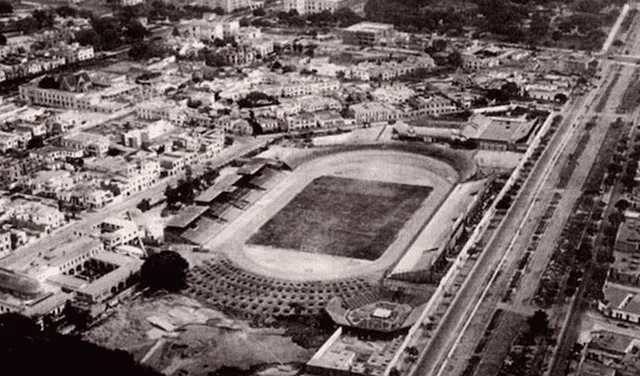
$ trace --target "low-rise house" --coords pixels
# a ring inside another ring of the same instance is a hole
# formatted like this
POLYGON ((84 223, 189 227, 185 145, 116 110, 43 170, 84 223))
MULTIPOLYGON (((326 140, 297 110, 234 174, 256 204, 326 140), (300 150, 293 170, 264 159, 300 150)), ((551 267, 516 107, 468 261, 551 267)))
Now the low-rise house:
POLYGON ((132 221, 112 217, 104 220, 99 224, 101 235, 100 235, 106 250, 113 250, 118 247, 124 245, 139 244, 140 238, 144 236, 144 231, 132 221))
POLYGON ((327 110, 341 110, 342 106, 341 102, 334 98, 318 96, 305 96, 297 99, 301 111, 309 112, 313 112, 327 110))
POLYGON ((6 152, 9 150, 17 150, 19 147, 20 138, 17 134, 6 132, 0 131, 0 152, 6 152))
POLYGON ((107 137, 97 134, 85 132, 79 132, 74 134, 68 135, 62 138, 60 142, 62 147, 69 148, 75 150, 83 150, 86 155, 102 156, 106 154, 109 148, 110 142, 107 137))
POLYGON ((13 212, 12 218, 22 225, 41 232, 48 233, 55 229, 60 227, 66 223, 65 216, 58 209, 38 203, 29 203, 16 208, 13 212))
POLYGON ((332 110, 322 111, 315 113, 315 117, 320 128, 339 128, 344 126, 345 124, 344 118, 336 111, 332 110))
POLYGON ((601 330, 591 333, 591 337, 585 348, 582 361, 579 364, 578 375, 594 375, 602 376, 615 375, 626 376, 637 375, 640 371, 640 338, 615 332, 604 330, 601 330))
POLYGON ((355 120, 359 124, 367 124, 384 121, 395 120, 399 115, 396 110, 377 102, 363 102, 365 103, 354 104, 349 107, 349 113, 355 120))
POLYGON ((44 193, 53 197, 57 197, 62 192, 71 189, 74 185, 74 180, 69 171, 61 170, 46 170, 37 172, 35 177, 29 179, 28 185, 34 194, 44 193))
POLYGON ((289 131, 296 131, 303 130, 312 129, 317 127, 317 123, 316 119, 314 115, 309 113, 302 113, 300 114, 291 116, 286 119, 286 123, 289 131))
POLYGON ((256 123, 260 128, 263 133, 269 133, 276 132, 280 130, 281 130, 280 124, 277 119, 273 118, 265 117, 256 117, 255 120, 256 123))

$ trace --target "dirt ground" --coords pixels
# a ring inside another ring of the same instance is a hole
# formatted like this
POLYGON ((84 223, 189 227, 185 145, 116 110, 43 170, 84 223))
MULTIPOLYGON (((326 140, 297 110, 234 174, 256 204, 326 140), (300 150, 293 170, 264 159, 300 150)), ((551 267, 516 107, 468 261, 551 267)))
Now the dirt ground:
POLYGON ((312 351, 304 349, 292 342, 291 338, 283 335, 284 329, 258 329, 250 327, 247 321, 232 319, 218 311, 206 308, 193 299, 178 295, 168 295, 155 298, 138 298, 128 304, 117 307, 114 314, 99 325, 86 333, 86 339, 103 346, 125 350, 133 354, 135 359, 168 375, 206 375, 224 366, 248 370, 255 366, 305 363, 312 355, 312 351), (152 324, 150 318, 157 324, 152 324))

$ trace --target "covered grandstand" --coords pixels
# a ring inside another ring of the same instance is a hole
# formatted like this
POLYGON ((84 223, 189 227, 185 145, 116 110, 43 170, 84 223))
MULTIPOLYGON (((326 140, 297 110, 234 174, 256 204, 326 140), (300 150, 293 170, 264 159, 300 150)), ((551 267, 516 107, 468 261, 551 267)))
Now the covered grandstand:
POLYGON ((452 191, 447 199, 436 212, 417 237, 405 254, 396 265, 389 274, 385 282, 386 286, 393 286, 395 281, 401 281, 420 284, 425 283, 437 284, 439 280, 445 271, 448 264, 446 256, 449 252, 454 251, 460 237, 465 232, 466 218, 473 215, 477 210, 481 209, 488 182, 486 178, 457 185, 452 191))
POLYGON ((213 185, 200 193, 194 200, 195 204, 182 210, 165 228, 165 240, 178 243, 183 242, 198 245, 204 244, 222 229, 225 224, 240 215, 242 211, 259 199, 265 192, 276 184, 282 172, 276 169, 283 165, 262 159, 248 161, 235 172, 222 177, 213 185))

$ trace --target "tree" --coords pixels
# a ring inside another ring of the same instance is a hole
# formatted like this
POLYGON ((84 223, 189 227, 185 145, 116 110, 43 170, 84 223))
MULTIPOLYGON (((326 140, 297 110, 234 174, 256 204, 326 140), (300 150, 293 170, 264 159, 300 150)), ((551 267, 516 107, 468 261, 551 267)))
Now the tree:
POLYGON ((568 99, 568 98, 565 94, 561 93, 559 93, 554 96, 554 101, 559 103, 564 104, 568 99))
POLYGON ((96 49, 100 49, 100 36, 92 29, 84 29, 79 31, 75 35, 75 39, 80 45, 85 46, 89 45, 94 47, 96 49))
POLYGON ((35 9, 32 14, 33 19, 37 22, 37 29, 46 28, 51 28, 54 24, 54 14, 47 10, 35 9))
POLYGON ((544 38, 548 33, 549 29, 549 25, 550 19, 546 16, 540 12, 535 12, 531 18, 530 29, 530 37, 531 41, 538 41, 544 38))
POLYGON ((262 8, 256 8, 258 9, 254 9, 252 13, 254 17, 261 17, 266 15, 266 13, 264 9, 262 8))
POLYGON ((53 77, 49 76, 46 76, 40 80, 38 84, 39 87, 45 89, 56 89, 59 87, 58 83, 53 77))
POLYGON ((173 36, 175 37, 180 36, 180 33, 177 27, 174 27, 172 33, 173 36))
POLYGON ((207 66, 216 67, 222 67, 227 66, 229 65, 226 59, 222 54, 209 52, 205 56, 205 63, 207 66))
MULTIPOLYGON (((96 376, 119 375, 156 376, 160 374, 136 363, 131 355, 121 350, 110 350, 82 340, 79 336, 69 336, 58 334, 52 331, 41 331, 32 319, 17 313, 6 313, 0 315, 0 357, 6 370, 20 370, 20 374, 26 375, 61 374, 69 376, 78 376, 87 374, 86 364, 100 365, 90 373, 96 376), (68 361, 68 353, 74 354, 83 360, 82 364, 73 364, 68 361), (24 361, 28 359, 38 359, 38 361, 24 361)), ((16 374, 10 371, 6 374, 16 374)))
POLYGON ((0 34, 0 45, 6 45, 7 41, 7 38, 2 34, 0 34))
POLYGON ((631 205, 628 201, 624 199, 621 199, 616 202, 615 207, 617 209, 621 212, 623 212, 627 210, 630 206, 631 205))
POLYGON ((124 33, 125 40, 129 43, 140 41, 149 35, 149 31, 136 19, 132 19, 127 22, 125 26, 124 33))
POLYGON ((149 199, 144 199, 140 201, 140 202, 136 207, 143 212, 145 212, 151 209, 151 207, 149 199))
POLYGON ((529 327, 529 333, 535 337, 542 336, 546 336, 549 332, 549 325, 548 316, 546 312, 542 310, 536 310, 532 316, 527 319, 527 323, 529 327))
POLYGON ((7 1, 0 1, 0 14, 4 14, 13 13, 13 7, 11 3, 7 1))
POLYGON ((338 9, 334 12, 334 16, 337 20, 339 27, 348 27, 360 22, 363 20, 360 16, 351 9, 347 7, 343 7, 338 9))
POLYGON ((187 286, 187 273, 189 266, 188 262, 178 253, 173 251, 164 251, 154 254, 148 257, 143 264, 141 268, 141 272, 142 284, 154 290, 165 290, 171 292, 175 292, 179 291, 187 286))
POLYGON ((165 197, 167 204, 167 205, 171 206, 179 201, 179 197, 177 193, 177 190, 173 188, 169 185, 167 185, 164 192, 165 197))
POLYGON ((453 69, 462 67, 464 62, 462 56, 462 55, 459 51, 455 50, 455 51, 451 52, 448 57, 448 63, 453 69))

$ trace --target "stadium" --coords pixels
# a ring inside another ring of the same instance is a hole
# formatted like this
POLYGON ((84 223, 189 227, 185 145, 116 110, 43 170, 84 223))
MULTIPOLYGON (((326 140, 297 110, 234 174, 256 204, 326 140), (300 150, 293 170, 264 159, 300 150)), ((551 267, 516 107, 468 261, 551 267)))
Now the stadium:
MULTIPOLYGON (((203 223, 216 223, 218 229, 213 237, 210 228, 190 225, 179 230, 184 234, 198 233, 193 242, 212 251, 206 261, 195 266, 191 271, 189 292, 200 300, 247 317, 311 315, 321 312, 333 298, 339 297, 351 302, 360 301, 362 296, 377 296, 379 289, 403 292, 420 291, 422 302, 428 298, 429 284, 434 289, 449 263, 447 256, 455 250, 458 238, 464 235, 467 222, 482 208, 490 180, 473 178, 476 166, 460 152, 431 146, 399 144, 395 146, 332 147, 313 150, 273 163, 250 161, 239 170, 239 176, 221 178, 224 187, 212 187, 205 197, 196 200, 200 205, 187 210, 189 218, 216 213, 203 223), (220 213, 220 194, 234 201, 222 205, 231 207, 235 214, 220 213), (258 188, 250 182, 261 181, 258 188)), ((409 325, 411 314, 420 303, 398 304, 387 297, 379 302, 371 301, 357 308, 342 318, 353 323, 377 322, 374 318, 389 320, 379 315, 390 313, 396 321, 390 327, 409 325)))

